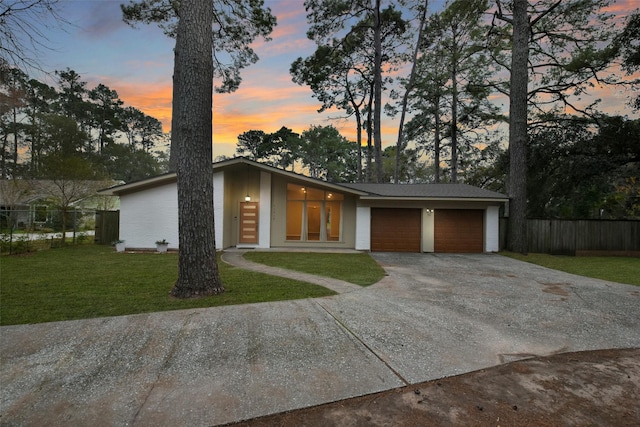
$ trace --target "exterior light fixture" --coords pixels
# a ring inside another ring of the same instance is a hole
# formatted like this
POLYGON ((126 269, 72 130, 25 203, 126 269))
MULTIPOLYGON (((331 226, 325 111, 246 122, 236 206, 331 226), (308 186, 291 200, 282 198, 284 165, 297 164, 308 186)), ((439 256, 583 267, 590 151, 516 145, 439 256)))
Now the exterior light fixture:
POLYGON ((251 197, 248 193, 245 197, 245 201, 248 202, 252 201, 251 200, 251 197))

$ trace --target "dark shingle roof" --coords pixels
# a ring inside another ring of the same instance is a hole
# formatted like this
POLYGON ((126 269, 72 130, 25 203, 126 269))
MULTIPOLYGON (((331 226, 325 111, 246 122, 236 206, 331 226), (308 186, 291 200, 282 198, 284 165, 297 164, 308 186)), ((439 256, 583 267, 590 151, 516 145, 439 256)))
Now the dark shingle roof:
POLYGON ((340 184, 346 187, 357 190, 367 192, 371 196, 388 197, 421 198, 453 198, 457 199, 461 198, 502 199, 507 199, 506 195, 465 184, 396 184, 352 183, 350 184, 340 184))

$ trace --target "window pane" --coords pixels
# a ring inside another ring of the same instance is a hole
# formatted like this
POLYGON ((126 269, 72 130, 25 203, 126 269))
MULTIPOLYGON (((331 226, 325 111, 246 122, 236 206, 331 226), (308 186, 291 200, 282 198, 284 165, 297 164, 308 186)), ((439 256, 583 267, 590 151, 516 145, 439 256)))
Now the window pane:
POLYGON ((35 211, 35 216, 34 220, 37 222, 46 222, 47 218, 47 206, 37 205, 35 211))
POLYGON ((286 228, 286 240, 303 241, 341 241, 341 211, 344 195, 307 186, 287 183, 286 228))
POLYGON ((305 200, 305 194, 306 190, 305 187, 299 185, 291 184, 287 184, 287 200, 305 200))
POLYGON ((341 202, 333 202, 327 201, 325 204, 326 214, 325 212, 326 224, 326 241, 340 241, 341 239, 340 233, 341 223, 341 202))
POLYGON ((321 226, 321 221, 322 211, 320 202, 307 202, 307 240, 313 240, 315 241, 320 240, 321 226))
POLYGON ((307 190, 307 195, 306 200, 310 200, 319 201, 324 200, 324 192, 325 191, 314 188, 307 187, 309 188, 305 189, 307 190))
POLYGON ((295 201, 287 201, 286 228, 286 240, 301 240, 302 232, 302 224, 303 202, 295 201))

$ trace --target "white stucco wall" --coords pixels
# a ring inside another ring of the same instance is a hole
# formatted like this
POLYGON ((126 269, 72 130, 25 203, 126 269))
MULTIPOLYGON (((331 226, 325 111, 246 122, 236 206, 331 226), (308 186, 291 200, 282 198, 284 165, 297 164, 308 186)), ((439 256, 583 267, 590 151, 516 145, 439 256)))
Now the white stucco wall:
POLYGON ((355 247, 356 250, 371 250, 371 237, 370 233, 371 221, 371 207, 356 207, 356 224, 355 247))
POLYGON ((135 193, 120 196, 120 239, 125 240, 125 247, 139 249, 146 248, 153 249, 157 240, 165 239, 170 243, 169 248, 178 248, 178 218, 177 195, 177 184, 173 183, 135 193))
MULTIPOLYGON (((120 239, 125 240, 126 248, 141 249, 155 249, 157 240, 165 239, 170 243, 168 248, 177 249, 179 245, 178 220, 177 183, 172 183, 163 186, 147 189, 143 191, 120 196, 120 239)), ((215 236, 217 244, 223 242, 224 180, 224 173, 215 173, 213 178, 214 192, 214 208, 215 236)))
POLYGON ((484 239, 485 243, 484 252, 499 252, 499 206, 490 206, 485 210, 484 227, 484 239))
POLYGON ((259 227, 258 234, 259 232, 259 237, 258 248, 268 248, 272 245, 270 241, 271 231, 271 174, 267 172, 262 171, 260 177, 260 184, 259 227))

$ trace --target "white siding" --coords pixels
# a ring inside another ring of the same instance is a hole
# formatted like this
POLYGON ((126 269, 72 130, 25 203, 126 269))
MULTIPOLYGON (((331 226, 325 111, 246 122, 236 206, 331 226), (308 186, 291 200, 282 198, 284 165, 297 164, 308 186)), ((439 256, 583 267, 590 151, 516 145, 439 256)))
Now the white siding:
POLYGON ((356 225, 355 248, 357 250, 370 250, 371 246, 371 237, 370 233, 371 225, 371 211, 370 207, 356 207, 356 225))
POLYGON ((272 245, 270 243, 271 229, 271 174, 267 172, 262 171, 260 176, 259 221, 259 230, 258 228, 259 235, 258 248, 268 248, 272 245))
POLYGON ((485 245, 484 252, 499 252, 499 206, 490 206, 485 210, 484 227, 484 237, 485 245))
MULTIPOLYGON (((145 249, 155 249, 155 241, 165 239, 170 243, 169 248, 177 249, 179 245, 178 218, 177 183, 148 189, 140 192, 120 196, 120 239, 125 240, 126 248, 145 249)), ((214 215, 216 244, 221 244, 223 240, 224 184, 224 173, 214 173, 213 183, 214 187, 214 215)))
POLYGON ((214 192, 213 196, 214 202, 214 237, 216 246, 216 250, 223 248, 224 244, 224 172, 219 172, 213 174, 213 182, 214 192))
POLYGON ((434 233, 435 229, 434 222, 434 213, 433 209, 428 209, 424 208, 426 209, 422 209, 422 252, 434 252, 434 233))
POLYGON ((176 182, 158 187, 152 188, 139 192, 120 196, 120 239, 125 240, 125 247, 140 249, 144 248, 155 249, 155 241, 165 239, 170 243, 169 248, 178 248, 178 219, 177 196, 177 187, 176 182))

